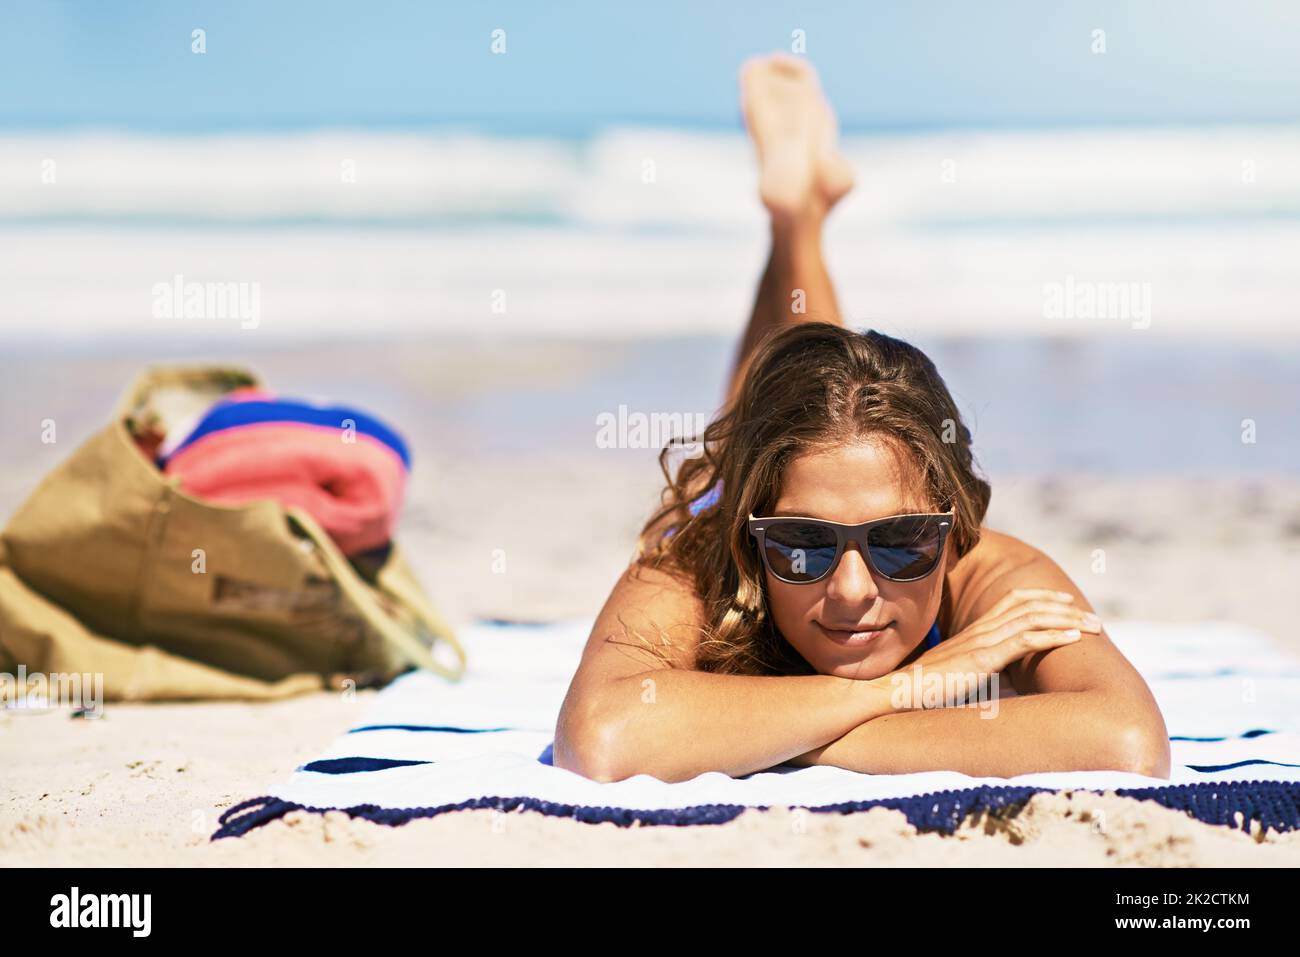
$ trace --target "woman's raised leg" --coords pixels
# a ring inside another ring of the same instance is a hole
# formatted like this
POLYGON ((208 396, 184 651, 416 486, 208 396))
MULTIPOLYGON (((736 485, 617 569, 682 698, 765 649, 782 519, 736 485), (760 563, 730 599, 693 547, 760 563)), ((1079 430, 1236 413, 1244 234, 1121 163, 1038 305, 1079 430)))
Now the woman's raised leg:
POLYGON ((853 174, 836 147, 837 129, 835 117, 822 92, 814 69, 802 58, 779 54, 746 61, 739 76, 745 122, 756 148, 760 174, 760 197, 770 216, 771 252, 756 295, 753 312, 741 341, 727 397, 733 399, 755 347, 769 332, 800 321, 841 322, 834 289, 820 250, 822 226, 833 205, 853 187, 853 174))

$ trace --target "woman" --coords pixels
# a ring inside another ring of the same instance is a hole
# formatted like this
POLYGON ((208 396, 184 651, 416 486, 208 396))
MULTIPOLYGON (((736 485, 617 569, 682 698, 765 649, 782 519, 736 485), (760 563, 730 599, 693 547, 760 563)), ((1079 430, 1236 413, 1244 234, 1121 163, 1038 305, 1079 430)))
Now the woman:
POLYGON ((820 251, 821 223, 853 179, 834 147, 835 121, 810 68, 798 59, 780 56, 748 62, 741 75, 746 121, 759 155, 761 197, 771 216, 772 250, 736 366, 726 411, 704 432, 703 453, 669 476, 662 507, 645 525, 639 557, 618 582, 598 618, 559 716, 554 764, 605 782, 642 773, 673 782, 716 770, 736 777, 780 765, 828 764, 871 774, 952 769, 976 776, 1012 776, 1036 771, 1114 769, 1168 778, 1170 749, 1163 719, 1144 680, 1112 644, 1081 591, 1048 556, 1021 541, 982 526, 991 488, 975 474, 969 433, 933 364, 917 349, 885 335, 844 330, 820 251), (989 708, 988 692, 1008 681, 1015 693, 989 708), (806 312, 790 309, 802 295, 806 312))

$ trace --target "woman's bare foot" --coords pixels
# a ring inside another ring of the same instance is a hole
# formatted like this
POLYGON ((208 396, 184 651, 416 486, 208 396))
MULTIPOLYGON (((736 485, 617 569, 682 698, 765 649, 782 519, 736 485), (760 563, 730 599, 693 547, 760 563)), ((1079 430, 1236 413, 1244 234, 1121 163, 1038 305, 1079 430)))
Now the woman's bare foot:
POLYGON ((746 124, 757 150, 760 172, 760 197, 775 220, 820 220, 853 185, 853 172, 836 147, 837 125, 833 111, 823 95, 815 70, 804 60, 786 53, 750 59, 741 67, 740 80, 742 107, 746 124))

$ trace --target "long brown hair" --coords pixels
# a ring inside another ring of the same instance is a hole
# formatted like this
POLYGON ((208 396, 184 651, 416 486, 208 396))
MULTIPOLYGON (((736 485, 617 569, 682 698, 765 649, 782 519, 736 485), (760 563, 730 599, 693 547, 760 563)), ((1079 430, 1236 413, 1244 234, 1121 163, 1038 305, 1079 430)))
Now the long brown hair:
POLYGON ((639 540, 640 562, 677 575, 691 582, 705 609, 705 626, 695 651, 695 669, 719 673, 772 675, 813 673, 811 667, 777 632, 766 605, 763 566, 747 530, 748 514, 766 514, 776 502, 785 465, 803 452, 871 438, 889 442, 908 471, 909 493, 937 511, 955 510, 950 546, 959 558, 975 547, 992 492, 989 483, 975 472, 970 433, 933 362, 919 348, 874 330, 860 333, 827 323, 800 323, 770 336, 757 349, 735 400, 690 446, 693 453, 674 471, 672 446, 661 452, 660 462, 667 484, 660 509, 647 521, 639 540))

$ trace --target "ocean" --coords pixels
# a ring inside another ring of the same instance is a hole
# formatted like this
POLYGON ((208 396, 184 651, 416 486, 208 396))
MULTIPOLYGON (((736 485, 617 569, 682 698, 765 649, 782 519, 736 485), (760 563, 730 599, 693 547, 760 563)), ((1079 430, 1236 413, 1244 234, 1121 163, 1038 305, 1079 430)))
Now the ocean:
MULTIPOLYGON (((613 128, 584 135, 520 138, 457 130, 145 134, 54 130, 0 136, 0 338, 135 335, 188 338, 250 331, 227 315, 155 316, 158 284, 255 284, 261 303, 256 335, 296 337, 308 330, 360 336, 399 330, 493 335, 503 331, 626 337, 733 331, 744 316, 765 253, 766 233, 749 144, 738 131, 613 128)), ((1235 339, 1297 335, 1300 324, 1300 127, 1264 127, 998 130, 847 135, 844 144, 860 182, 829 223, 825 246, 847 315, 902 334, 1187 335, 1235 339), (1058 308, 1065 289, 1082 290, 1076 308, 1058 308)))
MULTIPOLYGON (((474 442, 589 446, 597 415, 628 407, 686 413, 711 413, 766 255, 767 234, 750 147, 741 133, 721 130, 613 127, 597 132, 520 137, 470 130, 130 134, 57 130, 0 134, 0 350, 11 367, 95 354, 145 360, 214 356, 254 362, 298 349, 335 357, 317 391, 343 393, 350 373, 375 381, 382 369, 348 370, 348 356, 388 354, 370 344, 411 341, 412 357, 529 351, 545 366, 549 342, 570 344, 552 382, 536 374, 493 379, 492 365, 444 401, 438 420, 475 422, 474 442), (585 359, 571 361, 573 344, 586 344, 585 359)), ((848 323, 913 340, 932 354, 975 430, 982 460, 993 470, 1207 471, 1300 470, 1300 128, 1286 126, 858 132, 843 137, 859 183, 828 224, 825 249, 848 323), (1258 441, 1242 442, 1247 419, 1257 425, 1258 441)))

